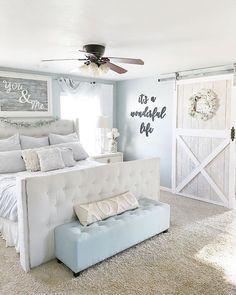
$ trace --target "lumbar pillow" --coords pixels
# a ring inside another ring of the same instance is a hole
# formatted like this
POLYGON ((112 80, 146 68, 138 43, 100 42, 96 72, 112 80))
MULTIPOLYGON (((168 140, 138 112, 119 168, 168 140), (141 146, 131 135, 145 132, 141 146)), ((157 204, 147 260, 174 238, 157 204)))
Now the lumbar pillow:
POLYGON ((53 148, 49 149, 45 149, 39 150, 37 152, 41 169, 42 172, 45 172, 58 169, 61 169, 65 167, 65 165, 63 161, 61 152, 59 148, 53 148))
POLYGON ((76 165, 76 161, 74 159, 73 153, 72 149, 68 148, 60 148, 60 150, 62 157, 64 163, 66 167, 72 167, 76 165))
POLYGON ((19 151, 14 151, 0 152, 0 173, 14 173, 18 172, 25 171, 25 165, 23 160, 21 156, 21 150, 17 150, 19 151))
POLYGON ((82 225, 88 225, 97 221, 102 220, 129 210, 131 210, 139 207, 138 201, 134 195, 130 192, 127 192, 120 195, 104 200, 91 203, 74 205, 74 209, 76 214, 79 220, 82 225))
POLYGON ((16 134, 6 139, 4 139, 0 140, 0 152, 7 151, 17 150, 21 150, 20 142, 19 138, 19 134, 16 134))
POLYGON ((27 149, 38 148, 46 146, 49 146, 49 142, 48 137, 42 137, 40 138, 28 136, 20 135, 20 140, 22 149, 27 149))
POLYGON ((72 133, 67 135, 54 134, 52 133, 50 134, 49 135, 49 139, 50 145, 54 145, 64 143, 75 142, 79 141, 78 135, 76 133, 72 133))

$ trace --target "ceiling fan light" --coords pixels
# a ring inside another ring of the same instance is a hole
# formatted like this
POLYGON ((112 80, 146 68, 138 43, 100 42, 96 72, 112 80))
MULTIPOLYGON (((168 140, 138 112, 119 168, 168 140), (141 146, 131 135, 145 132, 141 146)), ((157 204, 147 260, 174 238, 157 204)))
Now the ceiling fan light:
POLYGON ((80 69, 82 73, 87 74, 88 74, 89 70, 89 65, 87 65, 86 63, 82 65, 78 68, 80 69))
POLYGON ((89 66, 89 70, 93 76, 99 76, 99 69, 97 64, 93 62, 91 62, 89 66))
POLYGON ((103 64, 101 64, 99 68, 99 69, 102 74, 106 74, 109 70, 109 68, 107 64, 105 63, 103 64))

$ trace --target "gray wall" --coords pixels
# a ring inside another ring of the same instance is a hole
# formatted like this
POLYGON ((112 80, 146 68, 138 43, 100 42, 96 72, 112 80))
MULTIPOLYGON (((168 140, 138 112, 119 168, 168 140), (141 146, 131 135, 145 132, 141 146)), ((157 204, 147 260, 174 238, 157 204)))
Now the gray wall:
POLYGON ((124 152, 124 160, 131 160, 158 156, 161 160, 161 185, 166 187, 171 188, 171 159, 172 131, 173 97, 173 82, 167 82, 157 83, 157 77, 150 77, 140 79, 121 81, 116 83, 116 125, 121 134, 119 141, 119 150, 124 152), (153 123, 152 120, 148 118, 131 117, 130 115, 131 111, 144 110, 145 104, 141 105, 138 101, 138 96, 143 93, 149 97, 156 96, 157 98, 154 103, 149 101, 147 104, 151 110, 156 106, 160 108, 167 106, 166 115, 163 119, 156 118, 153 123), (141 122, 150 123, 154 129, 153 133, 146 137, 145 134, 140 134, 139 130, 141 122))

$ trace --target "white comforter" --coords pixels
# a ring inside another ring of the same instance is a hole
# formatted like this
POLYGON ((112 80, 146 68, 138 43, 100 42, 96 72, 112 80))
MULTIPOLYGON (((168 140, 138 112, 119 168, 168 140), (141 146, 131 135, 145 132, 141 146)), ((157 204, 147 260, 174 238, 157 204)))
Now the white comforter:
POLYGON ((21 176, 39 175, 46 174, 54 174, 63 171, 67 171, 85 169, 91 167, 102 165, 105 165, 98 162, 88 159, 86 160, 77 162, 77 165, 73 167, 59 170, 52 171, 44 173, 40 172, 22 172, 14 174, 8 174, 0 175, 0 217, 16 222, 17 222, 18 218, 17 213, 17 209, 16 186, 16 177, 21 176))

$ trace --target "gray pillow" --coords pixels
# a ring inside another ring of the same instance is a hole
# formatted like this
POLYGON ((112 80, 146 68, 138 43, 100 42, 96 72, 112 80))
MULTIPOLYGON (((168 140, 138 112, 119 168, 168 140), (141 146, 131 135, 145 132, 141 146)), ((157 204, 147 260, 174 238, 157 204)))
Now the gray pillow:
POLYGON ((52 133, 50 134, 49 135, 49 139, 50 145, 54 145, 64 143, 75 142, 79 141, 78 135, 76 133, 72 133, 67 135, 54 134, 52 133))
POLYGON ((75 162, 76 161, 84 160, 89 157, 88 153, 87 153, 79 142, 71 142, 69 143, 64 143, 55 145, 55 147, 64 148, 68 148, 72 149, 74 158, 75 162))
POLYGON ((41 169, 42 172, 45 172, 53 170, 61 169, 65 167, 65 165, 63 161, 61 152, 59 148, 49 148, 51 149, 46 149, 38 150, 37 152, 41 169))
POLYGON ((22 149, 27 149, 38 148, 46 146, 50 145, 49 144, 49 142, 48 137, 40 137, 40 138, 28 136, 20 135, 20 140, 22 149))
POLYGON ((21 156, 21 150, 16 150, 18 151, 14 151, 0 152, 0 173, 14 173, 24 171, 26 170, 24 162, 21 156))
POLYGON ((60 148, 60 149, 62 156, 63 161, 66 167, 72 167, 76 165, 76 162, 75 162, 72 149, 68 148, 60 148))
POLYGON ((21 150, 20 142, 19 138, 19 134, 16 134, 6 139, 4 139, 0 140, 0 152, 6 151, 21 150))

